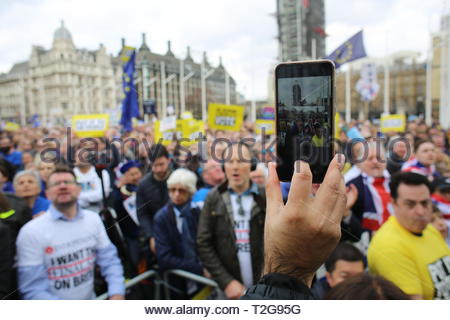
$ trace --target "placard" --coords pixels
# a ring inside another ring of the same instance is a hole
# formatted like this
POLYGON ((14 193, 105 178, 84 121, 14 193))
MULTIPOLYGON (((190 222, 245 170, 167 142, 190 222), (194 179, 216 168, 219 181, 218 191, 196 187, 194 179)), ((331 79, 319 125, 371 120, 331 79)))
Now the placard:
POLYGON ((273 120, 265 120, 257 119, 255 125, 255 131, 258 135, 262 133, 263 127, 264 129, 264 134, 267 135, 271 135, 275 133, 275 121, 273 120))
POLYGON ((235 131, 239 131, 241 127, 243 122, 244 110, 244 106, 232 105, 226 105, 222 104, 210 103, 208 110, 208 122, 209 128, 219 130, 235 131))
POLYGON ((78 137, 84 138, 89 137, 104 137, 105 132, 108 128, 109 122, 109 114, 85 114, 83 115, 76 115, 72 117, 72 130, 76 133, 78 137))
POLYGON ((405 115, 395 114, 391 115, 385 115, 381 117, 381 132, 383 133, 392 132, 404 132, 406 127, 406 120, 405 115))

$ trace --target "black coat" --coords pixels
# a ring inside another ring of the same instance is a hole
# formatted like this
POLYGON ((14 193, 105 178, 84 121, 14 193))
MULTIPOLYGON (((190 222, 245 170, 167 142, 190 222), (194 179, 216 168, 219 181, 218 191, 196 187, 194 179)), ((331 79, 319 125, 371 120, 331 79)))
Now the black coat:
POLYGON ((158 210, 162 208, 169 200, 168 191, 166 181, 159 181, 154 178, 152 172, 148 172, 143 178, 138 186, 136 196, 137 215, 140 223, 141 229, 145 237, 148 238, 154 237, 153 222, 154 217, 158 210))
POLYGON ((314 300, 314 297, 310 289, 303 283, 289 276, 277 273, 272 273, 267 275, 266 275, 255 285, 248 289, 245 295, 240 299, 247 300, 314 300))
POLYGON ((27 205, 24 200, 12 194, 4 193, 6 199, 11 210, 4 212, 0 212, 0 222, 3 230, 0 230, 1 237, 0 242, 0 299, 2 299, 3 292, 6 288, 7 293, 13 293, 4 298, 9 299, 18 299, 16 269, 13 267, 12 262, 15 256, 16 250, 15 242, 20 230, 27 222, 31 220, 31 210, 27 205), (3 231, 6 227, 7 231, 3 231), (7 275, 5 273, 7 269, 7 275), (7 279, 3 278, 7 276, 7 279))
POLYGON ((0 300, 6 298, 9 293, 11 289, 11 272, 14 258, 13 254, 14 248, 11 244, 11 232, 9 228, 5 224, 0 221, 0 300))

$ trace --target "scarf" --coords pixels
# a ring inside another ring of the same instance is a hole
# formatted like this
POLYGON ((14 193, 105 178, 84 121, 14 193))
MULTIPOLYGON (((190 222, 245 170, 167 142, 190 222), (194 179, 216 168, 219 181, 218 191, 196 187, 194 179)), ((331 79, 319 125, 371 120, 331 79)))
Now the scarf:
POLYGON ((433 194, 431 198, 432 198, 433 205, 434 203, 442 213, 444 218, 448 221, 450 221, 450 201, 447 200, 440 195, 438 194, 433 194))
POLYGON ((390 216, 392 211, 391 204, 391 199, 389 186, 390 176, 385 172, 384 176, 375 178, 367 175, 363 173, 364 193, 364 209, 362 223, 362 228, 374 231, 378 230, 390 216))
POLYGON ((401 170, 407 172, 412 172, 420 174, 426 176, 431 180, 435 178, 440 176, 440 175, 436 170, 435 165, 430 165, 432 166, 427 167, 420 162, 416 159, 413 159, 408 161, 403 164, 401 170))

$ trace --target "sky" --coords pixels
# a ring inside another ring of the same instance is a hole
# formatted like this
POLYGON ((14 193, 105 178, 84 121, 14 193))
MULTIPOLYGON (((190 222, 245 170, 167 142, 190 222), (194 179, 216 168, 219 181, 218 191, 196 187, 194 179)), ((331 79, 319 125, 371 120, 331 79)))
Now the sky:
MULTIPOLYGON (((276 0, 129 0, 125 1, 105 0, 0 0, 0 72, 8 72, 14 63, 29 59, 32 45, 40 45, 47 49, 51 47, 54 32, 63 20, 78 48, 97 49, 102 42, 109 53, 117 54, 121 45, 121 38, 125 38, 128 45, 140 47, 142 31, 147 34, 147 43, 153 52, 162 54, 167 51, 167 40, 172 41, 172 50, 177 57, 184 58, 188 44, 195 60, 200 62, 203 51, 207 52, 209 62, 216 67, 221 56, 224 65, 236 81, 240 92, 248 99, 266 99, 269 71, 275 66, 278 49, 276 20, 274 16, 276 9, 276 0)), ((325 0, 327 41, 326 46, 329 53, 359 30, 364 29, 364 40, 368 56, 379 57, 401 50, 411 50, 425 53, 430 41, 430 32, 438 32, 440 16, 450 10, 450 0, 325 0)))

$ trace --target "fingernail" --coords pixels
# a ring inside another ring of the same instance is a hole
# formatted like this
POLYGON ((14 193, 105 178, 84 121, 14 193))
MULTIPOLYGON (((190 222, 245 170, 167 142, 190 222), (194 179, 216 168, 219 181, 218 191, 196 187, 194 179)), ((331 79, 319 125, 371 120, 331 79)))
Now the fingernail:
POLYGON ((345 165, 345 156, 341 153, 339 153, 334 156, 337 157, 337 162, 340 170, 342 171, 345 165))

